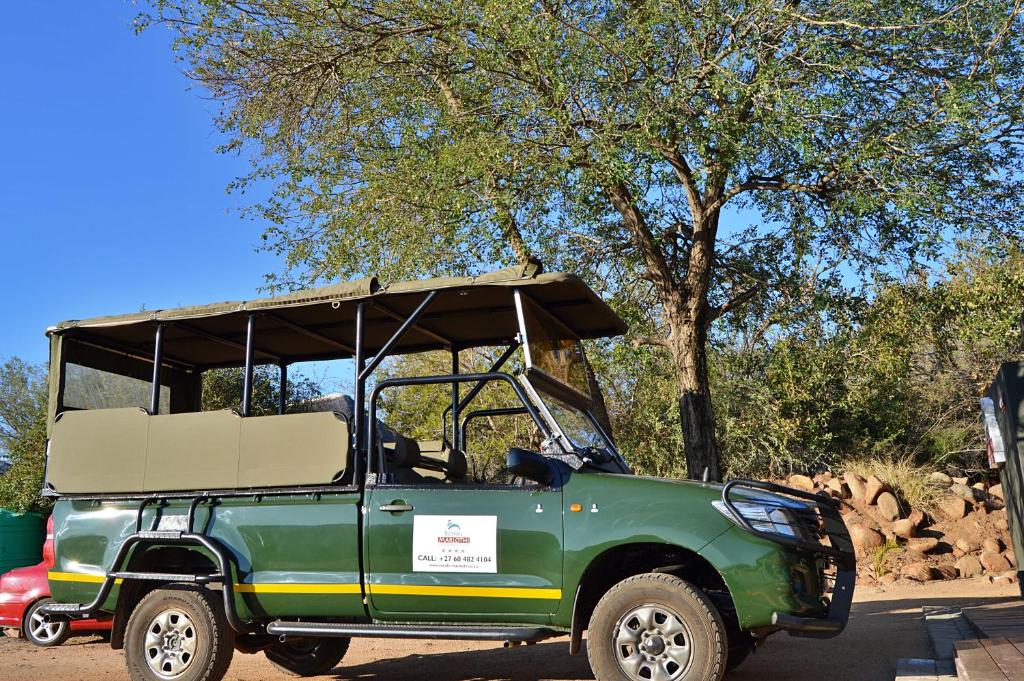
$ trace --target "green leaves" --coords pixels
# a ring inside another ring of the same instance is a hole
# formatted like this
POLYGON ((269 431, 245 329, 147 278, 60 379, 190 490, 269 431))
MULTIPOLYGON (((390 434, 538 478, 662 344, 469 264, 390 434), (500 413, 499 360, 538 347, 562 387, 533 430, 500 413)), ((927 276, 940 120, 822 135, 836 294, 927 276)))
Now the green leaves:
POLYGON ((11 465, 0 477, 0 507, 19 511, 47 511, 51 503, 40 498, 45 469, 46 431, 46 376, 43 369, 12 357, 0 369, 0 453, 6 453, 11 465))
MULTIPOLYGON (((718 312, 789 299, 798 311, 844 276, 865 287, 878 272, 891 274, 937 263, 958 237, 989 243, 1001 234, 1020 239, 1024 168, 1024 16, 1007 0, 978 0, 952 5, 925 0, 827 2, 778 0, 586 0, 568 3, 487 0, 336 2, 281 0, 154 0, 149 19, 175 31, 177 56, 222 107, 216 121, 230 139, 225 149, 252 153, 252 180, 270 181, 275 194, 251 213, 266 225, 265 245, 286 258, 287 271, 269 283, 280 288, 373 272, 385 279, 490 269, 534 254, 552 267, 581 272, 597 285, 648 310, 656 329, 671 326, 672 337, 702 339, 718 312)), ((703 353, 692 346, 675 355, 703 353)))
MULTIPOLYGON (((202 407, 204 411, 224 409, 241 409, 244 380, 244 371, 240 368, 208 370, 203 376, 202 389, 202 407)), ((251 410, 253 416, 278 414, 280 387, 280 372, 276 366, 263 365, 254 368, 251 410)), ((286 409, 289 413, 302 410, 303 404, 323 395, 319 384, 308 377, 293 372, 289 377, 286 409)))

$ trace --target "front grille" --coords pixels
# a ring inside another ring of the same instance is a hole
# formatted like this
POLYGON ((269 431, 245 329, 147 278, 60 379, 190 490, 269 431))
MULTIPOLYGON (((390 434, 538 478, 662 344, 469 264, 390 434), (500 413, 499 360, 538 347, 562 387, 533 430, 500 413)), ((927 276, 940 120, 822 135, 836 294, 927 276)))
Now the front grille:
POLYGON ((806 537, 819 543, 826 543, 827 537, 824 521, 819 509, 815 507, 808 506, 803 508, 791 510, 795 517, 801 529, 806 537))

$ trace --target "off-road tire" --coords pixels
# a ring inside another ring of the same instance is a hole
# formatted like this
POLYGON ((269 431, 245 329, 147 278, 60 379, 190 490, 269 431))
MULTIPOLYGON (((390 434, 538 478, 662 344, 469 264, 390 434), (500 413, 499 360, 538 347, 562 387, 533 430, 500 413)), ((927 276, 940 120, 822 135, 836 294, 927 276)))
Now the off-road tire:
POLYGON ((128 673, 132 681, 166 681, 166 677, 159 676, 150 667, 147 657, 146 642, 147 634, 158 616, 168 611, 176 611, 185 614, 193 625, 196 642, 193 658, 184 671, 173 677, 173 681, 220 681, 227 672, 234 653, 234 634, 226 620, 218 593, 203 589, 187 587, 168 586, 151 592, 141 599, 132 612, 126 627, 124 648, 128 673))
POLYGON ((729 624, 728 626, 728 638, 729 642, 728 653, 728 659, 726 667, 726 672, 730 672, 736 669, 744 663, 756 649, 755 640, 748 632, 745 632, 729 624))
POLYGON ((689 663, 673 672, 673 681, 720 681, 725 671, 728 645, 726 627, 721 616, 709 598, 698 588, 686 581, 672 575, 660 573, 648 573, 627 578, 610 589, 599 601, 590 619, 587 636, 588 658, 597 681, 634 681, 620 666, 614 635, 622 619, 635 609, 650 605, 667 609, 676 615, 688 631, 689 663))
POLYGON ((738 618, 730 596, 726 593, 714 592, 708 594, 721 615, 726 627, 728 646, 728 653, 726 669, 727 674, 742 665, 756 649, 757 640, 751 633, 741 629, 738 622, 738 618))
POLYGON ((266 657, 277 668, 291 675, 301 677, 319 676, 328 673, 340 663, 347 651, 350 643, 350 638, 340 638, 326 637, 317 639, 299 639, 275 645, 263 651, 266 657))
POLYGON ((53 623, 54 635, 47 637, 40 637, 33 632, 37 622, 33 621, 41 607, 52 602, 53 598, 43 598, 32 604, 23 615, 21 632, 23 637, 33 644, 40 647, 53 647, 58 646, 65 642, 71 634, 70 622, 53 623))

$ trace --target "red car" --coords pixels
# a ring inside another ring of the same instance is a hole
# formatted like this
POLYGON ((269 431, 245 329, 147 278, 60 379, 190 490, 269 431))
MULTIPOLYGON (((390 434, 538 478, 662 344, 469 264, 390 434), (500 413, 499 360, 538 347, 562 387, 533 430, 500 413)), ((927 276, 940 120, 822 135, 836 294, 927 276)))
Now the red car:
POLYGON ((39 607, 51 600, 47 573, 54 565, 53 524, 52 516, 47 525, 47 536, 43 546, 43 560, 38 565, 12 570, 0 577, 0 628, 17 628, 33 644, 46 647, 60 645, 73 633, 108 631, 111 627, 111 619, 91 619, 72 622, 47 623, 38 611, 39 607))

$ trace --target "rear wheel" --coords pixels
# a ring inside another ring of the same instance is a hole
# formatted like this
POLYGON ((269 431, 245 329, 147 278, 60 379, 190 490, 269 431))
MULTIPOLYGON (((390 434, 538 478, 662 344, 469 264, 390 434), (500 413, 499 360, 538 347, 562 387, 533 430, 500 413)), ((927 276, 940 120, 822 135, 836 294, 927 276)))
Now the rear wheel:
POLYGON ((588 656, 597 681, 719 681, 724 673, 727 654, 726 628, 719 613, 705 594, 688 582, 668 574, 650 573, 634 576, 622 581, 607 592, 596 606, 588 628, 588 656))
POLYGON ((197 589, 171 587, 150 592, 138 604, 130 616, 125 633, 125 651, 127 668, 132 681, 219 681, 226 673, 234 652, 233 642, 234 636, 227 623, 221 605, 211 592, 197 589))
POLYGON ((275 667, 293 675, 303 677, 323 675, 335 668, 345 655, 350 643, 350 638, 298 638, 282 643, 278 643, 264 651, 267 658, 275 667))
POLYGON ((25 613, 22 623, 22 632, 26 639, 35 645, 42 647, 51 647, 61 645, 70 635, 70 625, 67 621, 55 622, 50 622, 40 610, 45 605, 53 602, 52 598, 44 598, 32 604, 25 613))

